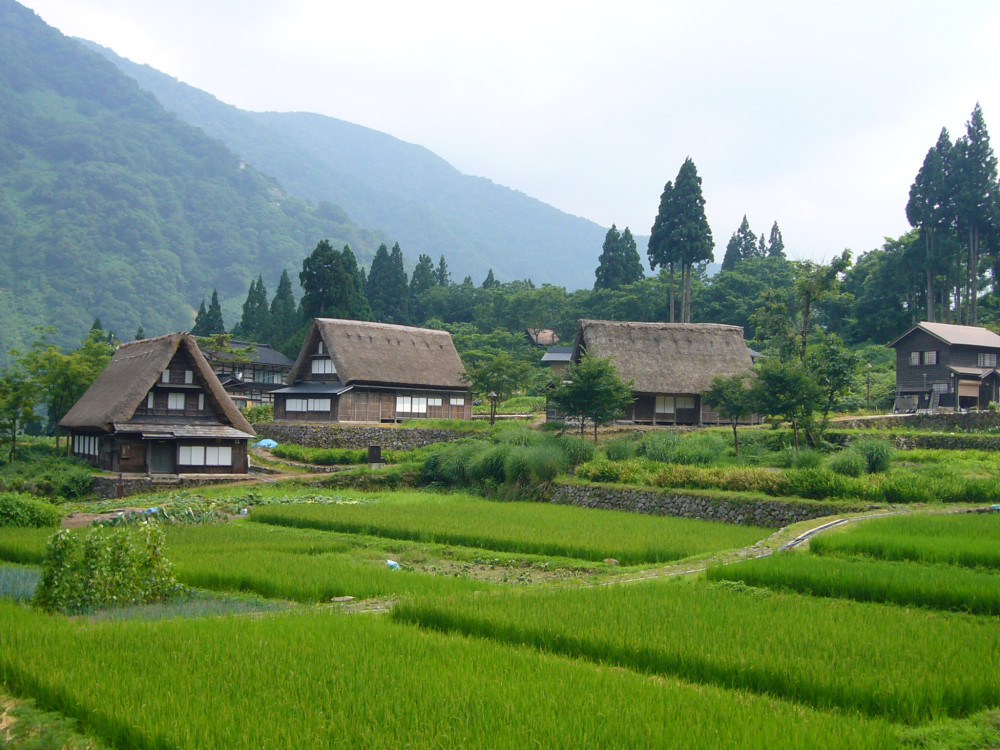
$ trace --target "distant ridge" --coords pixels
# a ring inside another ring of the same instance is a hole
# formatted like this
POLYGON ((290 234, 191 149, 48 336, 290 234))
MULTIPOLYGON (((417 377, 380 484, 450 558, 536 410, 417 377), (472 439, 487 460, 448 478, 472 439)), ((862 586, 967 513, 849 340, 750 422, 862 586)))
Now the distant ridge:
POLYGON ((591 221, 568 214, 517 191, 495 184, 486 178, 466 176, 427 149, 371 129, 326 116, 306 113, 246 112, 145 65, 137 65, 100 46, 89 43, 155 95, 168 110, 220 140, 260 170, 275 176, 290 192, 313 201, 327 201, 342 207, 355 222, 381 230, 398 242, 411 262, 418 254, 445 255, 454 276, 470 274, 478 285, 491 267, 500 281, 531 278, 537 283, 552 283, 570 288, 591 287, 606 229, 591 221))

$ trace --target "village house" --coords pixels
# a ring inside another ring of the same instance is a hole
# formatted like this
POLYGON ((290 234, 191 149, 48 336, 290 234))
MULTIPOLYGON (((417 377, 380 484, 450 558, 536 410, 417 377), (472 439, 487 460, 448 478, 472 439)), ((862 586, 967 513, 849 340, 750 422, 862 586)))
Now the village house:
POLYGON ((631 381, 635 401, 620 418, 625 422, 660 425, 696 425, 720 422, 720 416, 704 404, 703 398, 715 377, 752 372, 752 359, 740 326, 713 324, 625 322, 585 320, 578 322, 578 332, 571 359, 577 364, 584 353, 611 360, 621 381, 631 381))
POLYGON ((292 367, 294 361, 269 345, 237 340, 229 340, 227 349, 218 350, 206 348, 203 353, 228 394, 239 405, 250 405, 255 406, 273 403, 272 391, 285 387, 286 378, 292 367))
POLYGON ((997 402, 1000 377, 997 368, 1000 351, 1000 336, 986 328, 942 323, 921 322, 888 344, 896 350, 896 397, 893 411, 904 412, 941 407, 964 410, 985 408, 988 404, 997 402))
POLYGON ((406 326, 350 320, 317 318, 313 320, 299 355, 288 377, 289 386, 274 391, 274 419, 281 420, 332 422, 393 422, 420 418, 472 419, 471 393, 464 376, 464 369, 449 332, 406 326))
POLYGON ((214 474, 240 474, 248 472, 247 442, 255 432, 230 399, 190 334, 175 333, 120 345, 109 364, 58 424, 70 432, 70 451, 102 469, 113 472, 155 474, 201 473, 214 474))

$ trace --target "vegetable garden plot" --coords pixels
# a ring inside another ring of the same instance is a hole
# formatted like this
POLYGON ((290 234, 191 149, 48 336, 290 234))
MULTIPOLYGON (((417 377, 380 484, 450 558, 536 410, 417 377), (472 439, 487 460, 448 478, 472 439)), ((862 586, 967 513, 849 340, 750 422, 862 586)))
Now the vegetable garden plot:
POLYGON ((440 495, 412 492, 379 495, 377 500, 353 505, 289 505, 259 508, 251 512, 251 520, 266 524, 375 535, 391 538, 454 544, 508 552, 562 556, 597 561, 612 557, 625 564, 659 563, 705 553, 751 545, 769 535, 768 529, 688 519, 589 509, 540 503, 495 502, 464 495, 440 495))
POLYGON ((11 690, 79 720, 85 730, 114 745, 141 748, 433 747, 558 748, 637 747, 676 748, 887 748, 896 746, 889 724, 852 715, 824 714, 777 700, 709 687, 683 685, 482 641, 421 631, 384 620, 324 614, 280 615, 251 620, 242 618, 81 625, 0 602, 0 677, 11 690))
POLYGON ((822 708, 843 708, 910 723, 944 715, 959 716, 1000 704, 1000 632, 994 619, 760 591, 744 592, 681 582, 652 583, 578 590, 503 592, 499 595, 403 602, 393 612, 397 619, 443 630, 457 631, 660 674, 781 696, 822 708))

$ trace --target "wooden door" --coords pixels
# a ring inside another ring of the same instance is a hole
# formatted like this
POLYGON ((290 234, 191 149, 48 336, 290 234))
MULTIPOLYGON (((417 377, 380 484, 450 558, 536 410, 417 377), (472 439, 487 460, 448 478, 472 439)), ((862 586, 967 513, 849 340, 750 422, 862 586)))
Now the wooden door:
POLYGON ((150 473, 157 474, 175 474, 177 469, 176 456, 176 444, 172 441, 155 441, 150 444, 150 473))

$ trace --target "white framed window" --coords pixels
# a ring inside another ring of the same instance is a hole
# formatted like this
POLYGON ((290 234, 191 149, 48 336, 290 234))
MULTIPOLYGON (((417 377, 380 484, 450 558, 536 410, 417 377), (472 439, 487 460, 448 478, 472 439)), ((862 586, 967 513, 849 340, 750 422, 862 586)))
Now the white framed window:
POLYGON ((331 398, 308 398, 307 410, 311 412, 329 412, 331 409, 331 398))
POLYGON ((997 368, 997 353, 987 353, 983 352, 978 354, 979 367, 997 368))
POLYGON ((450 404, 456 406, 465 406, 465 397, 450 397, 450 404))
POLYGON ((198 410, 202 412, 205 408, 205 393, 199 393, 198 398, 198 410))
POLYGON ((324 344, 322 340, 321 339, 318 343, 317 350, 317 354, 323 354, 325 353, 324 348, 324 344))
POLYGON ((692 396, 678 396, 675 401, 677 409, 695 409, 695 398, 692 396))
POLYGON ((410 413, 412 405, 412 397, 408 395, 397 395, 396 400, 396 409, 397 413, 410 413))
POLYGON ((657 395, 655 403, 655 413, 660 414, 674 414, 676 406, 675 398, 672 396, 657 395))
POLYGON ((912 366, 919 366, 921 363, 921 352, 917 351, 910 352, 909 363, 912 366))
POLYGON ((193 371, 189 370, 185 370, 184 375, 184 384, 193 384, 193 371))
POLYGON ((185 407, 185 393, 168 393, 168 402, 167 406, 168 410, 183 410, 185 407))
POLYGON ((90 455, 94 456, 98 455, 99 449, 99 438, 95 436, 75 435, 73 442, 73 452, 82 455, 90 455))
POLYGON ((285 404, 286 412, 302 412, 307 411, 308 403, 307 399, 287 398, 285 404))
POLYGON ((154 392, 150 391, 147 396, 147 400, 146 404, 148 410, 153 411, 155 402, 154 396, 154 392))
POLYGON ((443 404, 443 399, 440 397, 429 397, 427 400, 427 406, 432 407, 441 407, 443 404))
POLYGON ((933 351, 927 351, 923 352, 923 365, 937 365, 937 351, 935 350, 933 351))
POLYGON ((336 374, 336 370, 332 359, 317 358, 312 360, 311 370, 312 374, 336 374))
POLYGON ((162 372, 161 377, 161 383, 170 383, 170 373, 168 368, 162 372))
POLYGON ((932 385, 932 391, 936 393, 943 394, 949 392, 949 387, 948 383, 936 383, 932 385))
POLYGON ((210 466, 231 466, 232 462, 232 446, 207 446, 205 449, 205 465, 210 466))
POLYGON ((186 466, 201 466, 205 465, 206 457, 206 450, 205 446, 195 445, 181 445, 179 451, 178 464, 186 466))

